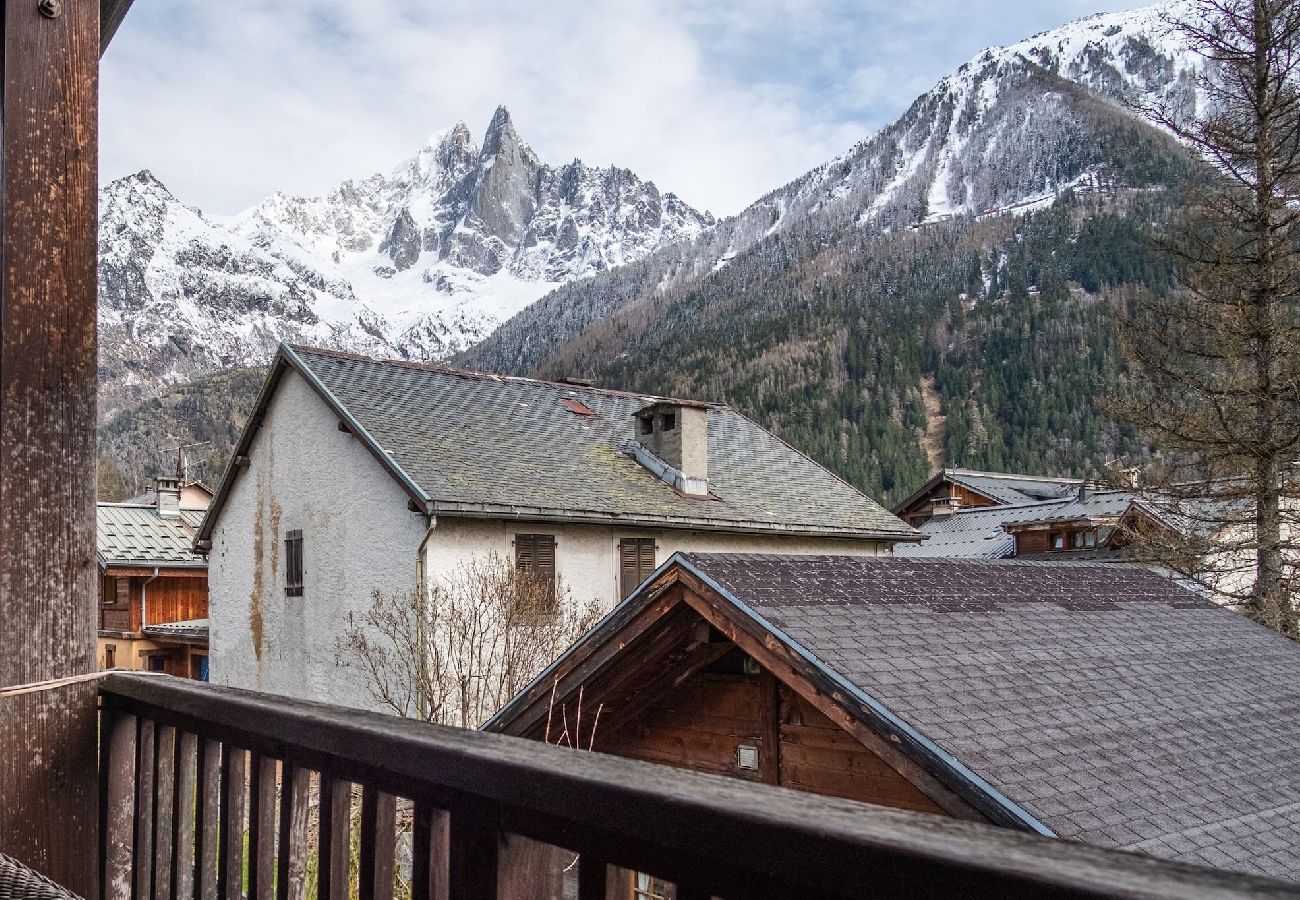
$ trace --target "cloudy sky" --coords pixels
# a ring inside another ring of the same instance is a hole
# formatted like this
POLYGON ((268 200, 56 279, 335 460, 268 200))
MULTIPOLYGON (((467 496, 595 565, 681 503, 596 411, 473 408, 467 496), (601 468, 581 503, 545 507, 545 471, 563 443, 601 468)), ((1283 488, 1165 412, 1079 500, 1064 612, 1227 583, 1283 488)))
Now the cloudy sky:
POLYGON ((186 202, 213 213, 235 213, 275 190, 307 194, 322 193, 344 178, 385 171, 420 148, 430 135, 462 119, 480 136, 497 104, 509 106, 518 130, 545 161, 561 163, 578 156, 590 164, 625 166, 699 207, 729 214, 886 124, 939 78, 989 45, 1009 43, 1089 13, 1144 5, 1126 0, 928 0, 921 2, 810 0, 283 0, 138 0, 103 62, 101 175, 104 181, 148 167, 186 202))

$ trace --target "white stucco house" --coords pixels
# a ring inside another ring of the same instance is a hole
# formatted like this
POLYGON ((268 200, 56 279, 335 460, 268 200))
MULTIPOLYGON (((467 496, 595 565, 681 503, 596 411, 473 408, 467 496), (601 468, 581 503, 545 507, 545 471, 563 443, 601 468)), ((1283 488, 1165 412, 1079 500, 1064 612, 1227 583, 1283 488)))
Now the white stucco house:
POLYGON ((475 555, 494 552, 563 582, 572 597, 610 609, 675 551, 878 554, 922 536, 872 500, 756 424, 725 406, 460 370, 440 365, 381 360, 331 351, 282 345, 195 541, 209 561, 211 678, 218 683, 360 706, 374 705, 358 676, 340 667, 336 647, 348 614, 366 610, 375 591, 403 593, 444 576, 475 555))

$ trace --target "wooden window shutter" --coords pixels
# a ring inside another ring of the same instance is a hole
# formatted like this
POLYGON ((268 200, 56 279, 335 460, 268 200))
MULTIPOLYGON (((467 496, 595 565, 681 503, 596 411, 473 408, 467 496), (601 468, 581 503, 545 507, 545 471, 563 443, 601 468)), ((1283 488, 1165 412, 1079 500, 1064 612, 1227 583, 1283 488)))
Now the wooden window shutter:
POLYGON ((620 563, 620 595, 625 599, 630 593, 655 570, 655 538, 625 538, 620 541, 619 551, 620 563))
POLYGON ((113 579, 114 583, 114 601, 117 606, 123 608, 128 608, 130 604, 130 579, 123 577, 117 577, 113 579))
POLYGON ((303 563, 303 535, 301 530, 291 530, 286 533, 285 548, 286 596, 303 597, 304 574, 303 563))
POLYGON ((532 611, 536 614, 553 612, 553 604, 556 599, 555 592, 556 569, 555 554, 555 536, 547 534, 516 534, 515 539, 516 570, 525 573, 543 583, 547 586, 546 608, 532 611))

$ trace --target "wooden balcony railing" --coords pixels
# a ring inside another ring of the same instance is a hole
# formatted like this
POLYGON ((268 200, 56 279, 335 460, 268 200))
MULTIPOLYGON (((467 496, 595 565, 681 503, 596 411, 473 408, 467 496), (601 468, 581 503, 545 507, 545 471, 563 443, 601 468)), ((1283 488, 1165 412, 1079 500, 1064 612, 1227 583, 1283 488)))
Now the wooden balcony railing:
POLYGON ((319 898, 389 900, 396 890, 413 900, 560 897, 565 888, 536 862, 555 859, 521 838, 561 848, 578 885, 566 886, 582 900, 615 896, 623 868, 674 882, 677 898, 747 898, 1023 896, 1132 897, 1294 896, 1296 887, 982 826, 747 783, 501 736, 427 725, 376 714, 157 677, 113 673, 102 682, 102 897, 113 899, 213 900, 319 898), (359 840, 353 836, 352 786, 360 786, 359 840), (411 851, 397 854, 399 828, 411 851), (349 851, 360 859, 349 882, 349 851))

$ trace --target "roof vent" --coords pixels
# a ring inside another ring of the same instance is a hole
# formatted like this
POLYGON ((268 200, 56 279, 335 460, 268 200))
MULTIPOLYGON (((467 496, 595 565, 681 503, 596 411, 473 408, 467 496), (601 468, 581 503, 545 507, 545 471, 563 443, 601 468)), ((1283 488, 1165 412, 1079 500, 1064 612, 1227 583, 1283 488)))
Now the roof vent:
POLYGON ((758 747, 750 745, 738 745, 736 749, 736 765, 738 769, 754 771, 758 770, 760 757, 758 747))
POLYGON ((708 496, 708 408, 706 404, 683 401, 658 401, 647 406, 635 413, 635 441, 633 452, 639 462, 663 480, 687 495, 708 496))

